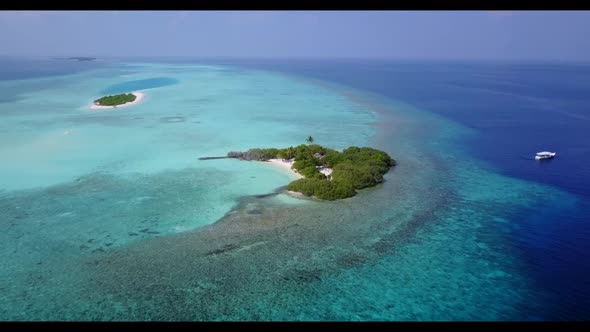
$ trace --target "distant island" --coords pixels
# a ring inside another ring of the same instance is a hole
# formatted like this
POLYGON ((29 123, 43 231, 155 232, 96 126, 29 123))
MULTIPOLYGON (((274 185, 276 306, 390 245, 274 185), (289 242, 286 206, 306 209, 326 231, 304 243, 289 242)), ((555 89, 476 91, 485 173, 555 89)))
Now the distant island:
POLYGON ((93 57, 71 57, 67 59, 69 59, 69 60, 86 61, 93 61, 97 59, 93 57))
POLYGON ((90 57, 65 57, 67 58, 61 57, 57 57, 53 59, 60 60, 64 60, 81 61, 94 61, 98 58, 90 57))
POLYGON ((135 92, 131 93, 127 93, 114 95, 110 95, 102 97, 94 101, 90 108, 95 109, 113 108, 130 106, 138 103, 144 98, 144 94, 140 92, 135 92))
MULTIPOLYGON (((300 193, 306 196, 326 200, 334 200, 354 196, 357 190, 377 185, 383 181, 383 175, 396 165, 396 161, 385 152, 367 147, 350 147, 340 152, 315 144, 303 145, 281 149, 272 148, 258 149, 251 149, 246 152, 229 152, 226 157, 213 157, 200 159, 235 158, 242 160, 269 161, 291 169, 298 173, 302 178, 292 182, 287 186, 287 190, 300 193)), ((309 136, 308 142, 314 140, 309 136)))

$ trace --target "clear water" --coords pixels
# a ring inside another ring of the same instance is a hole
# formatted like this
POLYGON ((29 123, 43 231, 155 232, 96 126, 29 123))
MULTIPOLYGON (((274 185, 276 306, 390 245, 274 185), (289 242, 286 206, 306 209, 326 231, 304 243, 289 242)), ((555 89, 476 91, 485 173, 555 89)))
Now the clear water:
MULTIPOLYGON (((458 68, 362 63, 233 63, 193 61, 150 61, 111 62, 53 77, 42 71, 15 79, 6 75, 0 86, 8 101, 0 104, 0 180, 1 233, 0 318, 4 320, 530 320, 587 318, 588 284, 584 275, 588 252, 582 244, 554 234, 565 225, 578 225, 577 239, 588 239, 588 229, 581 224, 586 199, 567 188, 508 174, 505 169, 474 153, 481 130, 442 111, 421 105, 420 100, 440 101, 447 91, 422 85, 444 69, 448 78, 457 76, 458 68), (218 160, 199 161, 198 157, 223 155, 230 150, 300 144, 310 134, 318 143, 340 149, 352 145, 372 145, 390 152, 400 163, 382 185, 338 202, 315 202, 282 195, 280 188, 293 179, 291 174, 265 163, 218 160), (93 112, 86 107, 107 89, 144 89, 147 99, 135 107, 93 112), (540 270, 550 266, 553 275, 564 277, 569 266, 579 269, 569 286, 549 286, 540 270), (411 88, 397 89, 378 91, 395 77, 411 88), (573 264, 564 251, 576 255, 581 263, 573 264), (422 98, 412 99, 411 92, 423 89, 422 98), (414 75, 401 73, 414 68, 414 75)), ((476 67, 467 72, 480 74, 487 69, 476 67)))
POLYGON ((164 77, 158 77, 152 78, 138 80, 126 81, 119 83, 114 84, 108 87, 101 91, 102 94, 114 94, 127 93, 131 91, 135 91, 162 87, 177 84, 178 80, 172 78, 164 77))

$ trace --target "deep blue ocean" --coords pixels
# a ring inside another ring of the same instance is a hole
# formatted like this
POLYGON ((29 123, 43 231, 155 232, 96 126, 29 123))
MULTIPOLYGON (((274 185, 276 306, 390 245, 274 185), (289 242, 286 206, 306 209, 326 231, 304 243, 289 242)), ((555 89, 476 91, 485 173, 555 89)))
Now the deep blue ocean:
POLYGON ((40 57, 22 57, 0 56, 0 80, 13 80, 46 77, 57 76, 81 72, 86 70, 98 68, 106 63, 100 60, 94 61, 83 61, 64 59, 53 58, 38 56, 40 57))
POLYGON ((590 65, 559 63, 451 62, 416 62, 349 60, 261 60, 236 61, 217 62, 279 71, 330 81, 393 98, 443 116, 477 131, 477 135, 462 142, 472 156, 491 164, 500 174, 556 186, 577 196, 580 200, 575 210, 565 213, 558 207, 545 206, 521 211, 510 219, 520 221, 520 232, 510 235, 528 266, 535 281, 552 295, 550 307, 554 308, 548 319, 590 319, 590 249, 590 163, 585 160, 590 153, 590 65), (534 154, 539 151, 557 151, 556 159, 540 162, 534 161, 534 154))
MULTIPOLYGON (((515 211, 509 218, 518 231, 504 234, 512 245, 513 254, 525 262, 526 273, 534 282, 536 287, 547 293, 544 314, 530 313, 529 317, 550 320, 590 320, 590 254, 590 163, 586 159, 590 154, 590 65, 559 63, 429 62, 414 62, 371 60, 267 60, 187 59, 148 59, 152 62, 205 63, 282 72, 302 77, 332 82, 400 101, 441 116, 472 129, 476 133, 458 142, 469 154, 495 172, 506 176, 544 184, 568 192, 577 198, 574 209, 564 208, 557 202, 548 206, 532 206, 515 211), (534 160, 534 153, 545 150, 558 152, 556 159, 540 162, 534 160)), ((105 62, 86 62, 46 60, 46 66, 26 66, 20 60, 0 60, 0 80, 25 79, 72 73, 105 66, 105 62), (19 61, 18 69, 13 64, 19 61)), ((0 93, 0 102, 10 102, 10 93, 0 93)))

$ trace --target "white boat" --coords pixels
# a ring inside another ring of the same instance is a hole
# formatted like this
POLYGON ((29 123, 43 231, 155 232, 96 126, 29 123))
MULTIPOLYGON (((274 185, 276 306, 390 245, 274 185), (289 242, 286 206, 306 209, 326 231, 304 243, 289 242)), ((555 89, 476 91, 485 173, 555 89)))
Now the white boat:
POLYGON ((544 152, 540 152, 536 153, 535 159, 538 160, 549 159, 553 158, 556 154, 556 152, 552 152, 542 151, 544 152))

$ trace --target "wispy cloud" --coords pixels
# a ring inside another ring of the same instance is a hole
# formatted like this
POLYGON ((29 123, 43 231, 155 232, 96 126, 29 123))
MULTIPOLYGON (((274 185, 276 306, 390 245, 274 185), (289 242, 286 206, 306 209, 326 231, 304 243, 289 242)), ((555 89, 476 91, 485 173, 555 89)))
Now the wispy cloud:
POLYGON ((185 11, 180 11, 178 12, 174 12, 167 18, 167 22, 166 26, 167 26, 169 30, 174 30, 178 28, 182 25, 186 23, 186 21, 190 19, 189 12, 185 11))
POLYGON ((64 15, 64 12, 54 11, 0 11, 0 23, 8 24, 8 25, 17 27, 23 24, 30 24, 43 23, 49 18, 59 17, 64 15))
POLYGON ((268 11, 269 12, 261 11, 230 11, 227 16, 227 19, 230 24, 245 25, 255 25, 268 24, 273 23, 277 21, 278 16, 276 12, 268 11))
POLYGON ((47 17, 58 16, 63 14, 63 12, 55 11, 2 11, 2 15, 3 17, 26 18, 42 18, 47 17))
POLYGON ((189 12, 185 11, 181 11, 176 13, 176 18, 181 20, 185 19, 189 17, 189 12))
POLYGON ((315 14, 311 13, 307 13, 303 15, 302 19, 304 24, 315 25, 317 25, 319 22, 319 16, 315 14))
POLYGON ((487 12, 490 17, 495 18, 503 18, 512 17, 518 14, 514 11, 508 11, 498 10, 496 11, 489 11, 487 12))

